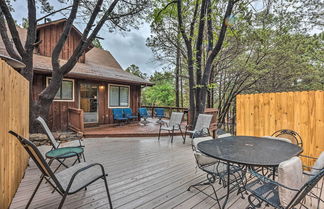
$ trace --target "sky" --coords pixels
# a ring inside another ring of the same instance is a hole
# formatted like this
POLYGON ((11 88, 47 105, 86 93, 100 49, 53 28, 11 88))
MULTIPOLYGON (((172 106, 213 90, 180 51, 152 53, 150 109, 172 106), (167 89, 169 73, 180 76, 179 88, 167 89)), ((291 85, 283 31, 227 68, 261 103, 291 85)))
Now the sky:
MULTIPOLYGON (((150 27, 149 23, 144 23, 140 25, 138 30, 133 29, 129 32, 114 32, 112 33, 103 27, 98 36, 104 38, 104 40, 100 40, 104 49, 110 51, 115 58, 119 63, 125 69, 132 64, 139 66, 140 70, 150 75, 154 73, 154 71, 161 71, 162 69, 161 65, 154 62, 153 54, 150 48, 145 45, 146 39, 151 35, 150 27)), ((12 4, 15 10, 16 11, 12 14, 20 25, 22 18, 27 17, 26 1, 18 0, 12 4)), ((52 21, 63 17, 59 14, 51 17, 52 21)), ((79 23, 74 24, 78 29, 82 29, 82 25, 79 23)), ((56 8, 61 8, 67 6, 65 5, 59 6, 56 8)), ((38 13, 38 18, 44 15, 38 13)))

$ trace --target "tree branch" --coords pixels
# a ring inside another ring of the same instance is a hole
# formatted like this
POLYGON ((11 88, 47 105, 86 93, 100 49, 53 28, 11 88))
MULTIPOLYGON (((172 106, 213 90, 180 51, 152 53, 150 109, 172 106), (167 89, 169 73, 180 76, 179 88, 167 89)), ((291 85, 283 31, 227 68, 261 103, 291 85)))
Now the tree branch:
POLYGON ((72 6, 67 6, 67 7, 54 11, 42 17, 37 19, 36 22, 39 22, 44 19, 52 15, 65 10, 72 8, 72 6))
POLYGON ((11 35, 12 38, 16 48, 21 57, 26 53, 21 42, 21 40, 15 24, 15 22, 11 14, 7 4, 5 0, 0 0, 0 7, 6 19, 7 24, 10 31, 11 35))
POLYGON ((10 39, 8 35, 7 28, 6 23, 5 25, 5 20, 3 16, 3 14, 0 9, 0 33, 7 52, 8 52, 9 56, 20 61, 22 61, 21 57, 17 54, 10 39))
POLYGON ((55 71, 59 70, 60 66, 58 60, 63 47, 73 25, 73 22, 76 17, 76 15, 78 8, 80 0, 74 0, 72 7, 72 9, 68 19, 67 20, 63 31, 52 53, 52 63, 53 71, 55 71))

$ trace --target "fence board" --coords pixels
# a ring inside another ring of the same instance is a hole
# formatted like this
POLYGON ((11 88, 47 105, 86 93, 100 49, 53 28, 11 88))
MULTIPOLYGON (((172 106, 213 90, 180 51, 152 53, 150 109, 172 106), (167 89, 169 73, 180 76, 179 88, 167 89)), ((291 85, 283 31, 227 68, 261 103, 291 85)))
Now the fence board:
POLYGON ((324 149, 324 91, 304 91, 302 92, 294 92, 272 93, 256 94, 238 95, 236 99, 237 123, 237 135, 265 136, 271 134, 280 129, 290 129, 294 130, 300 134, 303 140, 304 146, 304 150, 303 154, 317 157, 324 149))
POLYGON ((15 131, 25 137, 28 137, 29 129, 29 82, 2 60, 0 58, 0 102, 1 100, 0 111, 1 124, 0 127, 0 186, 0 208, 8 208, 15 193, 24 174, 25 169, 27 165, 28 159, 27 153, 23 149, 14 137, 8 134, 9 129, 15 131))

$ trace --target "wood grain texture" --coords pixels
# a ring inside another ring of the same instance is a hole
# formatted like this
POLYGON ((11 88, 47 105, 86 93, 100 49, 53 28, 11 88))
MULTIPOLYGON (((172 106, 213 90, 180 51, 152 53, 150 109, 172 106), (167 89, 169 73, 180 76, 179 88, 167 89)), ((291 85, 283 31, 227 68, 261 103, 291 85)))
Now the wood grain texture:
POLYGON ((28 137, 29 129, 29 82, 21 76, 21 75, 0 59, 0 99, 1 103, 0 108, 0 116, 1 120, 0 131, 0 208, 8 208, 15 193, 24 174, 25 169, 27 165, 28 158, 27 154, 16 138, 9 134, 8 131, 12 130, 25 137, 28 137))
MULTIPOLYGON (((293 92, 273 93, 238 95, 236 99, 237 123, 237 135, 268 136, 273 134, 276 130, 283 129, 290 129, 298 132, 301 136, 304 144, 303 146, 304 150, 303 154, 316 157, 324 150, 324 91, 304 91, 302 92, 293 92)), ((307 164, 311 164, 313 162, 307 162, 307 164)))

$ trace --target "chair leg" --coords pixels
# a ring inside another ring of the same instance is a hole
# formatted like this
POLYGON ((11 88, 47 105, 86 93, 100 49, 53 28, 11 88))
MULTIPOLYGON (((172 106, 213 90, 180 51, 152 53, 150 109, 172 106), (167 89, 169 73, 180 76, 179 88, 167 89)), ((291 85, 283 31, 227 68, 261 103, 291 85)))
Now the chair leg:
POLYGON ((59 206, 58 209, 61 209, 62 208, 64 203, 67 196, 67 192, 65 192, 63 196, 59 206))
POLYGON ((161 125, 159 131, 158 136, 158 140, 160 140, 161 127, 161 125))
POLYGON ((171 143, 173 143, 174 130, 174 129, 173 127, 171 134, 171 143))
POLYGON ((107 194, 110 207, 110 209, 113 209, 112 203, 109 191, 107 182, 106 175, 104 175, 103 178, 104 181, 107 194))
POLYGON ((183 144, 185 144, 185 137, 184 139, 183 133, 180 126, 179 125, 179 129, 183 140, 183 144))
POLYGON ((32 201, 36 193, 44 178, 44 175, 42 175, 42 176, 33 193, 26 206, 25 209, 29 209, 28 208, 32 201))

